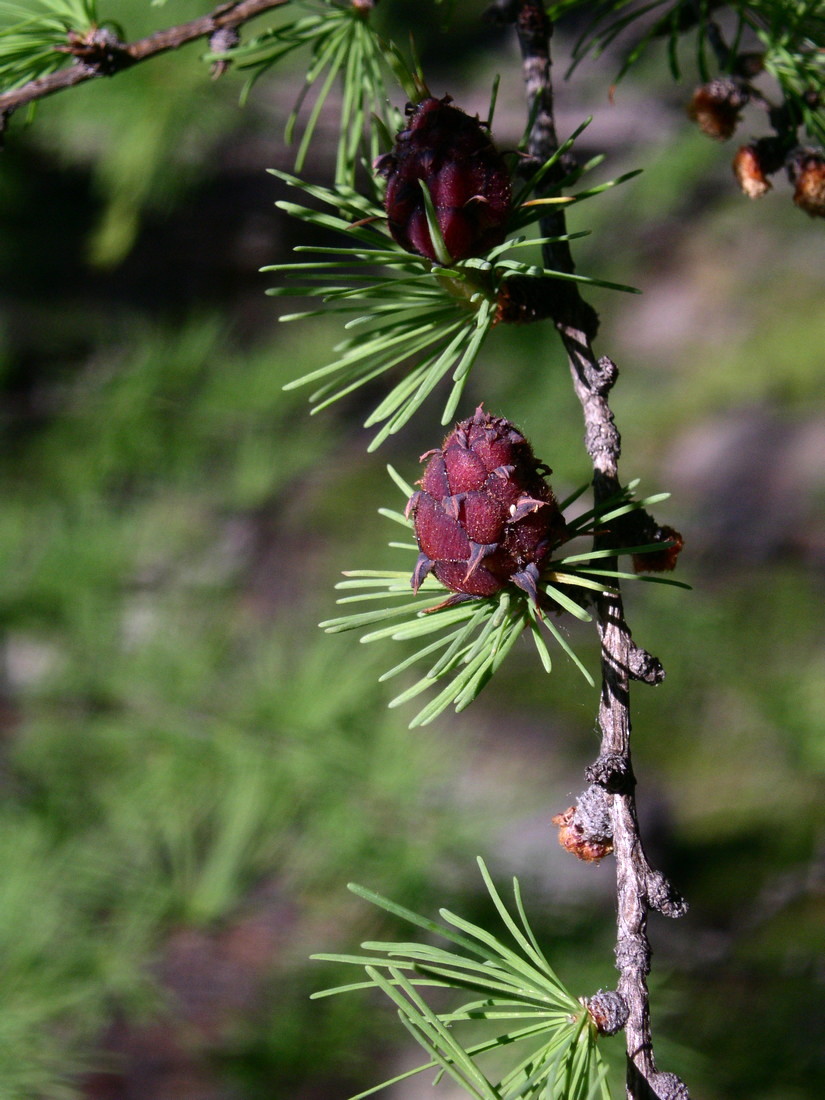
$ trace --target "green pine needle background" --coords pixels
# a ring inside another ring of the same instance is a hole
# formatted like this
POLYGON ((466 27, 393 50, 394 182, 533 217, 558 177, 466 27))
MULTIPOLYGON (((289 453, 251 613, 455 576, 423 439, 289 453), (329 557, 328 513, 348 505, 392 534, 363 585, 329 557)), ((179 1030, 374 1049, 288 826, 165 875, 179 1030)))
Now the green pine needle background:
MULTIPOLYGON (((280 326, 261 266, 288 261, 298 231, 273 206, 287 192, 265 169, 292 170, 281 136, 301 83, 301 57, 259 82, 240 111, 241 76, 209 82, 197 46, 43 102, 30 129, 14 118, 0 162, 0 1041, 1 1099, 341 1100, 415 1064, 404 1030, 380 999, 351 996, 310 1003, 310 993, 338 982, 336 968, 307 958, 409 933, 347 892, 351 879, 423 914, 444 906, 478 922, 491 914, 474 860, 481 853, 500 887, 518 873, 532 925, 556 973, 578 997, 613 985, 613 865, 581 866, 559 850, 549 818, 572 803, 596 749, 596 694, 560 654, 548 679, 525 642, 469 711, 409 732, 410 713, 385 708, 398 687, 377 682, 390 657, 315 626, 332 614, 341 569, 401 567, 377 507, 398 505, 384 463, 414 481, 418 455, 441 441, 438 400, 371 457, 362 423, 380 389, 310 417, 303 392, 282 386, 320 365, 341 334, 334 318, 280 326)), ((661 688, 634 688, 634 751, 642 822, 652 855, 692 904, 682 922, 652 918, 654 1030, 660 1062, 707 1100, 813 1100, 823 1094, 823 884, 825 437, 822 226, 793 208, 786 182, 757 204, 738 195, 728 167, 733 150, 696 135, 682 110, 694 77, 673 86, 657 45, 608 102, 609 60, 583 64, 559 96, 560 124, 568 133, 593 112, 586 153, 607 152, 603 179, 643 166, 645 174, 571 212, 571 231, 594 231, 573 246, 582 271, 642 289, 640 297, 593 291, 603 321, 598 347, 621 367, 613 404, 624 439, 623 476, 673 494, 656 515, 686 536, 678 575, 693 591, 634 585, 626 601, 635 639, 660 657, 668 673, 661 688)), ((468 417, 479 401, 521 426, 564 497, 589 476, 579 409, 550 326, 492 332, 458 411, 468 417)), ((418 2, 395 4, 397 42, 413 22, 433 91, 483 113, 494 72, 502 72, 496 136, 513 148, 524 124, 517 58, 476 21, 482 5, 455 5, 453 38, 438 36, 440 15, 418 2)), ((202 3, 122 0, 116 15, 133 36, 204 12, 202 3)), ((334 170, 334 106, 329 124, 303 171, 320 183, 334 170)), ((599 666, 592 627, 566 620, 563 628, 593 674, 599 666)), ((424 1078, 399 1086, 392 1100, 430 1095, 424 1078)), ((554 40, 560 59, 576 40, 575 25, 554 40)), ((621 1078, 621 1038, 604 1042, 621 1078)))

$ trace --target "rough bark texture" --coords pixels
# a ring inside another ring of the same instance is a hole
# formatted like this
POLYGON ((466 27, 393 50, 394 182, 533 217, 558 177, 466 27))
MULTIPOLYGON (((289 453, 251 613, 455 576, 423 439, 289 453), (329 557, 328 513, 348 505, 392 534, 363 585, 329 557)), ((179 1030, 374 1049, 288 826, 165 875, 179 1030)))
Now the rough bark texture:
MULTIPOLYGON (((647 935, 647 915, 652 908, 674 918, 686 912, 686 905, 662 875, 651 868, 642 844, 636 810, 635 785, 630 749, 630 679, 658 684, 665 675, 658 661, 635 644, 625 620, 621 594, 601 596, 596 605, 600 638, 602 684, 598 720, 601 733, 600 758, 588 769, 587 778, 602 791, 608 803, 617 873, 617 930, 616 963, 620 976, 617 991, 628 1009, 625 1027, 628 1059, 627 1094, 629 1100, 657 1097, 661 1100, 688 1100, 688 1089, 674 1074, 657 1072, 650 1029, 647 981, 652 953, 647 935)), ((563 309, 553 318, 568 355, 574 388, 582 407, 585 429, 585 444, 593 465, 594 498, 597 506, 618 491, 621 438, 607 399, 619 372, 609 357, 596 358, 591 341, 595 334, 591 311, 582 301, 575 284, 565 283, 569 287, 563 309)), ((528 151, 531 160, 545 162, 559 147, 554 121, 550 44, 552 28, 542 4, 531 0, 496 7, 498 17, 515 18, 521 50, 528 103, 534 118, 528 151)), ((571 273, 575 268, 567 241, 544 246, 546 267, 571 273)), ((542 222, 542 236, 565 233, 565 214, 556 209, 542 222)), ((609 536, 599 539, 600 548, 610 547, 609 536)), ((557 180, 565 171, 561 163, 557 180)))

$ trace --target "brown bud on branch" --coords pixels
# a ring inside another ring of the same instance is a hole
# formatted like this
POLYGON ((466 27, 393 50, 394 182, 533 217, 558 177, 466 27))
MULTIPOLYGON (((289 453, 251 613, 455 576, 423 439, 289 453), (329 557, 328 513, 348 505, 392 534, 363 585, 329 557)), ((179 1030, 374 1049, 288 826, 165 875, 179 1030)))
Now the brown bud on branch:
POLYGON ((750 94, 746 86, 739 80, 732 78, 717 78, 697 88, 688 106, 688 114, 699 126, 704 133, 717 140, 726 140, 732 136, 741 118, 741 111, 748 103, 750 94))
POLYGON ((795 187, 793 200, 796 205, 812 217, 825 217, 825 153, 816 149, 803 148, 794 153, 787 163, 788 176, 795 187))
POLYGON ((603 787, 593 784, 581 794, 577 804, 554 816, 551 822, 559 828, 559 844, 569 852, 584 862, 598 862, 613 851, 612 827, 609 808, 609 796, 603 787))

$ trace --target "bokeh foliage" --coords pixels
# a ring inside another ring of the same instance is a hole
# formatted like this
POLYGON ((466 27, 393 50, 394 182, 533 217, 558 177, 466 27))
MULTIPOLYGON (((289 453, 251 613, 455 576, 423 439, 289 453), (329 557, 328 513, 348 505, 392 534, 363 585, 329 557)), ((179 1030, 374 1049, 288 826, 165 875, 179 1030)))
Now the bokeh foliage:
MULTIPOLYGON (((558 668, 553 682, 508 660, 478 711, 410 735, 374 681, 383 664, 363 648, 320 635, 314 623, 332 613, 336 572, 385 541, 383 464, 365 461, 358 403, 308 419, 302 398, 281 389, 333 341, 323 321, 299 339, 277 325, 251 268, 275 259, 274 167, 273 116, 280 130, 295 100, 261 82, 242 116, 234 104, 241 84, 205 83, 197 47, 41 105, 34 128, 14 127, 0 170, 0 377, 3 391, 0 534, 3 681, 0 1079, 4 1097, 77 1097, 92 1071, 111 1070, 112 1026, 191 1028, 167 970, 183 933, 217 950, 261 913, 277 931, 258 960, 260 998, 226 1008, 223 1029, 192 1047, 229 1097, 349 1095, 396 1068, 383 1027, 358 1005, 309 1006, 308 994, 333 980, 306 957, 399 931, 364 921, 342 888, 350 877, 431 916, 441 902, 483 923, 489 903, 478 892, 471 856, 484 851, 499 882, 517 869, 537 934, 555 968, 578 997, 612 982, 611 868, 570 867, 555 850, 548 816, 566 805, 597 745, 591 733, 596 700, 573 668, 558 668), (265 224, 266 256, 253 245, 265 224), (258 220, 236 220, 245 203, 258 220)), ((592 237, 576 244, 581 265, 647 291, 638 303, 601 294, 605 346, 623 369, 616 396, 628 472, 675 492, 660 520, 683 529, 689 595, 646 587, 627 596, 635 638, 661 656, 669 675, 662 688, 635 691, 636 763, 656 854, 693 906, 683 926, 652 925, 662 985, 655 991, 663 1059, 710 1100, 813 1100, 821 1094, 822 812, 822 484, 789 441, 821 439, 821 242, 790 204, 754 207, 732 192, 725 164, 672 114, 672 147, 614 153, 605 178, 651 161, 646 175, 585 211, 592 237), (734 423, 763 423, 747 474, 734 476, 735 450, 712 450, 734 423), (762 491, 740 502, 757 470, 762 491)), ((466 396, 517 422, 552 466, 562 496, 584 479, 580 419, 561 354, 541 327, 492 337, 466 396)), ((398 440, 390 457, 409 481, 443 429, 427 421, 398 440)), ((158 17, 143 0, 127 0, 117 16, 143 34, 158 17)), ((204 5, 169 0, 163 17, 188 18, 204 5)), ((641 103, 673 95, 640 74, 641 103)), ((596 659, 592 636, 576 626, 576 650, 596 659)), ((438 90, 454 91, 456 57, 438 90)))

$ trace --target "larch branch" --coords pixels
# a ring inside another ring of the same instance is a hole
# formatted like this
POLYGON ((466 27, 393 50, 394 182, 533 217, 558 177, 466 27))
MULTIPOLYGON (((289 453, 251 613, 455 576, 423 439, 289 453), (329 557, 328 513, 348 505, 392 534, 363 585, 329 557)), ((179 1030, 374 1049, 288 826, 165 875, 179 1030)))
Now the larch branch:
MULTIPOLYGON (((602 595, 597 602, 602 681, 598 720, 601 733, 600 757, 587 771, 594 793, 600 790, 609 802, 617 876, 617 931, 616 962, 620 975, 618 990, 629 1013, 625 1027, 628 1063, 627 1100, 688 1100, 688 1089, 674 1074, 657 1072, 650 1029, 647 978, 650 969, 651 949, 647 934, 647 915, 652 908, 675 918, 687 910, 684 902, 661 874, 652 869, 644 852, 637 817, 631 751, 630 680, 658 683, 664 676, 659 662, 634 644, 625 617, 619 590, 602 595)), ((609 357, 596 358, 592 345, 598 320, 573 283, 565 281, 566 293, 554 320, 568 355, 574 388, 583 410, 586 446, 593 466, 594 503, 598 507, 619 490, 618 466, 622 442, 607 398, 619 372, 609 357)), ((497 5, 497 15, 515 19, 521 49, 527 97, 533 123, 527 152, 532 161, 543 163, 559 149, 554 119, 551 51, 552 27, 543 4, 535 0, 497 5)), ((575 267, 567 240, 546 244, 544 257, 546 268, 572 273, 575 267)), ((565 213, 557 208, 542 223, 542 236, 559 236, 565 233, 565 213)), ((565 174, 565 165, 560 162, 550 186, 565 174)), ((599 548, 611 548, 608 534, 598 538, 599 548)))
POLYGON ((72 64, 29 82, 19 88, 0 94, 0 132, 12 111, 68 88, 101 76, 111 76, 140 62, 178 48, 201 38, 210 38, 220 31, 233 30, 255 17, 284 5, 289 0, 239 0, 218 5, 211 13, 154 33, 130 43, 121 43, 109 29, 96 28, 86 35, 69 35, 66 47, 60 50, 74 55, 72 64))

